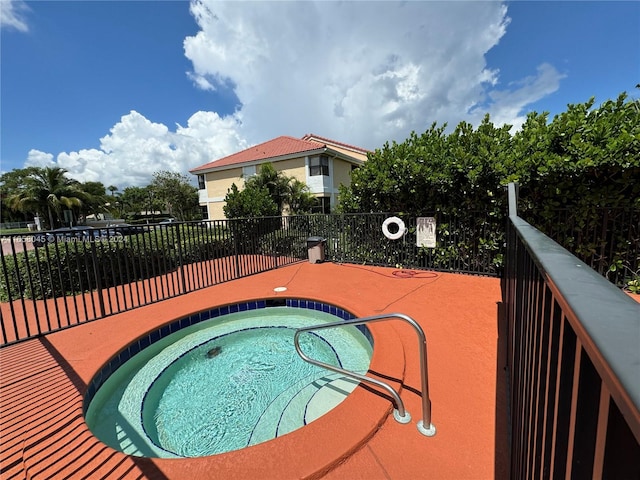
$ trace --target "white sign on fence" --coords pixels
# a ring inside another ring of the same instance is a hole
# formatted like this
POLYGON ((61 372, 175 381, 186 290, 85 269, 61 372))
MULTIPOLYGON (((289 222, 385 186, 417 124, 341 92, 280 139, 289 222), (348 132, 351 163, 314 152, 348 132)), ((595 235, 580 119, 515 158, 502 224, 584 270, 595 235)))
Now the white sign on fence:
POLYGON ((436 248, 436 221, 434 217, 417 217, 417 247, 436 248))

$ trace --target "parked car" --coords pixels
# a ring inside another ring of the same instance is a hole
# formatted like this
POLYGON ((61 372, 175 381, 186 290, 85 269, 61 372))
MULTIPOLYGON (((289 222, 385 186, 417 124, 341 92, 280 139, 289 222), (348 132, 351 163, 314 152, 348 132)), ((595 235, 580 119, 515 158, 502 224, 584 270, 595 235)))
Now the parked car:
POLYGON ((94 229, 96 233, 94 235, 95 239, 108 240, 112 240, 123 237, 123 233, 117 229, 113 227, 102 227, 94 229))
POLYGON ((189 221, 184 221, 173 218, 169 218, 162 221, 157 225, 166 225, 178 223, 184 224, 186 228, 193 227, 209 228, 212 225, 207 221, 202 220, 198 221, 193 220, 189 221))
POLYGON ((120 223, 106 226, 109 232, 114 232, 123 236, 134 235, 148 231, 149 227, 142 225, 133 225, 125 223, 120 223))
POLYGON ((172 218, 167 218, 156 223, 155 227, 152 227, 156 229, 166 228, 167 226, 179 223, 178 219, 172 218))

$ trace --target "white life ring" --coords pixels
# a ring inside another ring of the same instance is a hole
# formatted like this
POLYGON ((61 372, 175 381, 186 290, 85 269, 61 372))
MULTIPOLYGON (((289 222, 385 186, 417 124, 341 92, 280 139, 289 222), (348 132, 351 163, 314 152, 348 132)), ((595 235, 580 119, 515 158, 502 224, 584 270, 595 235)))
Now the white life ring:
POLYGON ((404 222, 400 218, 396 217, 389 217, 383 222, 382 227, 382 231, 386 238, 392 240, 396 240, 400 238, 404 235, 406 230, 404 222), (398 231, 395 233, 390 233, 388 226, 395 223, 398 227, 398 231))

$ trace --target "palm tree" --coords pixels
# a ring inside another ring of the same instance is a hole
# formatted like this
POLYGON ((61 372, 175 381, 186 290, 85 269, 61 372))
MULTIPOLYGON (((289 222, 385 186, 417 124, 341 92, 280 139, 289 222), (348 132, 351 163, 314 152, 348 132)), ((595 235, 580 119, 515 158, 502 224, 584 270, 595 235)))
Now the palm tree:
POLYGON ((294 177, 289 177, 282 172, 275 169, 271 163, 266 163, 261 166, 258 174, 247 180, 247 186, 254 186, 258 188, 265 187, 268 191, 270 196, 274 201, 278 207, 279 214, 282 214, 286 208, 290 214, 309 212, 318 200, 311 194, 307 185, 294 177))
POLYGON ((44 168, 37 168, 25 179, 25 183, 8 199, 8 203, 14 208, 21 211, 45 214, 49 221, 49 228, 53 228, 55 225, 53 213, 60 221, 63 208, 81 208, 85 194, 78 186, 78 182, 66 177, 67 170, 59 167, 46 167, 44 168))
POLYGON ((86 215, 104 213, 109 212, 110 201, 113 201, 113 198, 107 196, 105 187, 102 182, 88 181, 76 185, 77 189, 82 191, 81 199, 83 204, 79 213, 86 215))
POLYGON ((268 191, 270 196, 278 206, 278 210, 281 214, 285 206, 288 202, 290 189, 290 184, 293 178, 287 176, 282 172, 276 170, 271 163, 265 163, 260 168, 259 173, 255 176, 250 178, 247 182, 252 184, 258 188, 265 187, 268 191))
POLYGON ((309 190, 307 184, 295 178, 291 178, 288 187, 288 197, 287 201, 289 212, 293 214, 307 213, 311 211, 312 207, 316 205, 318 200, 309 190))

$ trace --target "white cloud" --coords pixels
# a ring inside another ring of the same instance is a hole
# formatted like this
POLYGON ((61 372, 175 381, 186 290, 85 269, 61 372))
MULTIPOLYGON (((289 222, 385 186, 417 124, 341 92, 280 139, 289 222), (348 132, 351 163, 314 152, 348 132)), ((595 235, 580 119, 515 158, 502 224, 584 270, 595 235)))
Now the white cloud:
MULTIPOLYGON (((506 6, 499 2, 251 2, 219 2, 211 0, 191 0, 190 9, 200 28, 196 35, 184 39, 184 52, 194 68, 187 74, 197 88, 210 91, 222 86, 233 89, 241 105, 234 115, 221 117, 215 112, 196 111, 184 126, 171 127, 151 121, 135 111, 123 116, 100 141, 99 148, 59 153, 54 161, 80 180, 125 186, 148 184, 154 171, 167 170, 181 172, 277 136, 313 133, 372 149, 389 140, 403 141, 412 130, 423 132, 434 122, 454 127, 462 120, 477 124, 488 111, 496 124, 509 123, 517 128, 522 124, 527 106, 558 89, 562 76, 552 65, 542 64, 532 76, 502 87, 499 70, 486 64, 486 53, 499 43, 509 24, 506 6)), ((32 150, 27 164, 52 163, 51 154, 32 150)))
POLYGON ((0 0, 0 26, 3 28, 11 28, 23 32, 27 32, 29 29, 27 24, 23 17, 23 13, 28 10, 28 8, 23 0, 0 0))
MULTIPOLYGON (((246 148, 248 144, 238 135, 239 120, 232 116, 222 118, 214 112, 197 112, 188 120, 186 128, 176 124, 175 132, 170 131, 168 127, 162 124, 152 122, 136 111, 132 111, 120 120, 100 142, 100 149, 84 149, 77 152, 63 152, 56 155, 55 164, 69 171, 69 176, 80 181, 99 181, 107 185, 115 185, 122 189, 127 186, 148 184, 154 172, 162 170, 184 173, 189 169, 246 148)), ((53 154, 32 150, 25 165, 44 166, 53 164, 53 154)))
POLYGON ((54 166, 55 163, 53 159, 53 155, 49 153, 43 152, 35 149, 31 149, 28 153, 28 157, 25 165, 28 166, 45 167, 49 167, 54 166))
POLYGON ((199 88, 212 89, 222 82, 232 85, 242 106, 243 132, 253 143, 284 134, 297 135, 312 132, 370 148, 378 147, 386 140, 403 140, 411 130, 423 131, 433 122, 455 124, 463 120, 477 123, 487 111, 497 123, 522 122, 521 112, 528 104, 557 89, 561 77, 550 64, 541 66, 534 77, 498 91, 499 71, 486 66, 485 54, 503 38, 509 23, 506 6, 498 2, 261 2, 252 3, 192 0, 191 11, 201 30, 184 41, 185 54, 194 66, 189 76, 199 88))
POLYGON ((490 92, 491 104, 492 121, 499 124, 509 124, 513 125, 514 129, 519 129, 526 120, 526 115, 523 115, 526 106, 556 91, 559 87, 560 80, 566 77, 566 75, 559 73, 552 65, 544 63, 537 68, 537 74, 521 80, 513 85, 513 89, 509 90, 495 90, 490 92))

